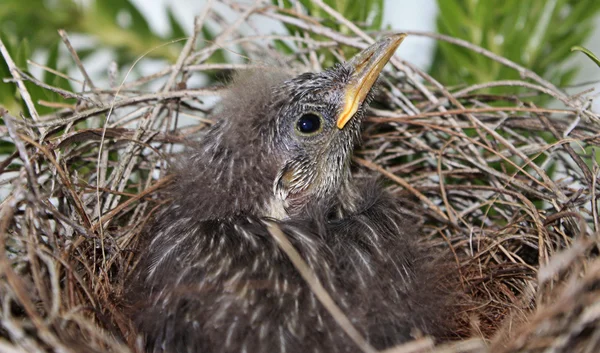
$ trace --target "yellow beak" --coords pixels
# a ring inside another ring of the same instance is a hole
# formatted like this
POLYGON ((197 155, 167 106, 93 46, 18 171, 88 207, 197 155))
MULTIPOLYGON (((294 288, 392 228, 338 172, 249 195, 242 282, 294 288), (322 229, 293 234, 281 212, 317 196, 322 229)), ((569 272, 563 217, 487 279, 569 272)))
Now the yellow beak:
POLYGON ((392 35, 384 38, 365 49, 352 58, 348 63, 354 68, 354 72, 349 84, 347 85, 344 97, 344 107, 337 120, 337 127, 341 130, 354 115, 364 100, 386 64, 393 55, 406 36, 406 34, 402 33, 392 35))

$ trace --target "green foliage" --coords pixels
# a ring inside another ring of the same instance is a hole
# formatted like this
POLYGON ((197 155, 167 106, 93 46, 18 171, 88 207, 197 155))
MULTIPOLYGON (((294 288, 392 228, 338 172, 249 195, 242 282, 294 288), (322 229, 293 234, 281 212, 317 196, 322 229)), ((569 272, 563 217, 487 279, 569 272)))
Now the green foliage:
MULTIPOLYGON (((52 1, 40 0, 23 1, 19 0, 3 0, 0 4, 0 30, 4 36, 13 40, 27 38, 31 43, 32 49, 48 48, 57 40, 57 29, 64 29, 71 34, 80 33, 89 35, 103 47, 115 47, 119 48, 117 59, 118 63, 124 63, 143 54, 149 49, 159 46, 170 40, 181 38, 186 36, 176 18, 170 13, 169 20, 172 28, 168 36, 160 36, 152 31, 147 20, 130 0, 94 0, 87 6, 79 5, 80 1, 72 0, 56 0, 52 1)), ((175 60, 178 52, 177 48, 162 50, 160 48, 149 53, 150 57, 175 60)))
MULTIPOLYGON (((10 111, 16 111, 18 108, 18 102, 14 99, 15 89, 14 85, 5 83, 2 81, 0 81, 0 106, 3 106, 10 111)), ((0 79, 6 78, 11 76, 8 68, 3 61, 0 61, 0 79)), ((0 39, 3 41, 9 52, 14 52, 13 45, 4 35, 0 31, 0 39)))
POLYGON ((593 53, 589 50, 583 47, 579 46, 575 46, 571 48, 571 51, 579 51, 584 53, 585 54, 600 67, 600 59, 593 53))
MULTIPOLYGON (((163 45, 168 41, 182 38, 173 36, 175 30, 165 37, 160 36, 152 31, 147 20, 139 10, 128 0, 96 0, 86 14, 86 21, 82 21, 81 26, 77 29, 84 33, 91 34, 105 46, 117 49, 119 63, 130 62, 142 55, 147 54, 148 57, 168 60, 172 62, 176 60, 181 47, 181 43, 173 45, 163 45), (127 19, 119 24, 118 18, 127 19), (149 48, 154 50, 148 52, 149 48)), ((177 23, 177 34, 181 34, 181 27, 173 16, 171 24, 177 23)))
MULTIPOLYGON (((374 30, 380 30, 382 26, 384 7, 384 0, 323 0, 323 2, 331 7, 362 29, 367 31, 374 30)), ((293 10, 298 9, 294 4, 298 1, 309 16, 321 19, 321 24, 343 34, 352 34, 351 30, 346 26, 338 21, 319 6, 311 0, 300 0, 296 1, 286 0, 272 0, 273 3, 278 5, 283 8, 293 10)), ((326 66, 332 65, 337 60, 328 51, 324 50, 318 54, 322 54, 326 57, 324 62, 326 66)), ((279 50, 281 50, 285 53, 293 53, 295 50, 279 40, 276 44, 279 50)), ((346 57, 353 56, 357 51, 350 48, 342 48, 345 52, 346 57)), ((296 33, 300 31, 296 26, 286 25, 287 30, 291 33, 296 33)), ((310 33, 311 37, 318 40, 326 40, 321 36, 310 33)))
MULTIPOLYGON (((324 0, 323 2, 342 14, 345 18, 358 25, 363 29, 368 30, 376 30, 381 29, 383 12, 384 0, 360 0, 356 1, 350 0, 324 0)), ((340 23, 324 11, 321 7, 310 0, 299 0, 310 16, 323 19, 322 24, 335 30, 343 34, 351 34, 350 29, 340 23)), ((284 0, 280 2, 287 8, 293 8, 292 1, 288 0, 284 0)), ((276 0, 272 0, 276 4, 281 1, 276 0)))
POLYGON ((14 41, 20 40, 27 37, 33 48, 46 48, 56 40, 56 30, 61 28, 69 31, 79 27, 84 18, 84 10, 76 1, 70 0, 56 0, 52 1, 40 0, 2 0, 0 3, 0 31, 3 35, 3 41, 9 38, 14 41))
MULTIPOLYGON (((70 60, 60 60, 64 54, 56 30, 62 27, 71 35, 84 34, 94 45, 89 49, 77 51, 83 59, 100 48, 110 48, 115 53, 117 63, 122 67, 130 64, 142 55, 174 62, 184 41, 166 44, 173 40, 183 38, 188 35, 169 8, 166 15, 170 26, 169 34, 162 36, 152 31, 148 21, 130 0, 94 0, 84 7, 78 0, 1 0, 0 5, 0 37, 18 66, 28 72, 26 60, 36 54, 42 53, 46 59, 42 64, 62 72, 68 70, 70 60)), ((568 49, 586 40, 592 28, 594 15, 600 12, 600 0, 562 0, 532 1, 510 0, 499 2, 480 0, 438 0, 440 11, 438 25, 440 32, 464 39, 489 49, 529 68, 559 85, 570 83, 576 70, 562 65, 570 53, 568 49)), ((431 72, 445 84, 469 84, 501 79, 518 79, 518 73, 469 50, 440 41, 431 72)), ((324 2, 365 30, 381 30, 385 0, 324 0, 324 2)), ((298 2, 308 15, 318 18, 322 24, 336 31, 349 34, 351 30, 336 20, 312 0, 271 0, 285 9, 296 11, 298 2)), ((15 86, 0 81, 0 104, 16 114, 24 108, 15 86)), ((67 102, 61 96, 31 86, 33 101, 67 102)), ((70 90, 68 81, 47 72, 41 79, 48 84, 70 90)), ((282 41, 276 41, 278 50, 291 54, 298 50, 282 41)), ((3 79, 12 75, 0 59, 0 74, 3 79)), ((324 48, 325 65, 330 65, 337 60, 324 48)), ((214 36, 204 27, 202 36, 209 40, 214 36)), ((211 60, 224 61, 223 52, 218 52, 211 60)), ((346 57, 356 52, 350 48, 344 48, 346 57)), ((298 28, 288 25, 289 33, 299 32, 298 28)), ((38 105, 42 115, 47 109, 38 105)), ((325 39, 311 33, 315 39, 325 39)), ((493 93, 502 93, 497 89, 492 89, 493 93)))
MULTIPOLYGON (((100 49, 111 50, 119 67, 128 67, 140 57, 165 60, 172 63, 176 61, 188 35, 169 7, 166 11, 170 27, 167 35, 159 35, 152 30, 148 20, 130 0, 92 0, 87 6, 82 6, 80 0, 0 0, 0 36, 17 66, 26 73, 30 70, 27 60, 40 53, 47 61, 39 63, 53 69, 64 73, 75 64, 65 51, 57 30, 65 29, 71 38, 78 34, 83 35, 90 47, 77 50, 79 57, 83 60, 100 49), (61 56, 67 56, 66 60, 61 60, 61 56)), ((0 81, 0 105, 6 108, 15 115, 27 111, 14 84, 0 81)), ((33 100, 40 115, 52 110, 37 103, 41 100, 56 103, 74 103, 54 93, 43 90, 36 86, 26 83, 33 100)), ((43 73, 42 82, 64 89, 72 90, 69 81, 50 73, 43 73)), ((0 78, 12 77, 9 70, 0 57, 0 78)), ((226 62, 222 52, 218 51, 207 62, 226 62)), ((208 40, 214 39, 212 32, 206 26, 202 31, 202 38, 208 40)))
MULTIPOLYGON (((72 60, 60 60, 61 55, 67 55, 58 47, 64 47, 57 32, 58 29, 65 29, 70 35, 83 34, 92 45, 91 49, 78 50, 79 56, 84 59, 101 48, 111 49, 115 54, 117 63, 122 67, 129 65, 142 55, 156 59, 163 59, 171 62, 175 61, 183 45, 184 40, 166 45, 170 41, 187 37, 182 26, 169 10, 168 14, 171 31, 167 36, 160 36, 152 31, 146 18, 129 0, 94 0, 87 6, 80 5, 81 1, 73 0, 27 0, 1 0, 0 5, 0 36, 17 66, 26 73, 30 70, 26 60, 31 58, 36 54, 43 54, 47 61, 40 63, 50 68, 65 73, 72 64, 72 60)), ((21 111, 26 111, 14 84, 0 82, 0 104, 16 115, 21 111)), ((44 114, 51 110, 36 103, 41 100, 57 103, 73 103, 53 93, 30 84, 26 84, 39 113, 44 114)), ((69 82, 53 74, 44 73, 41 80, 45 83, 61 88, 71 90, 69 82)), ((0 58, 0 74, 2 78, 12 77, 4 62, 0 58)), ((210 32, 205 32, 205 37, 211 39, 210 32)))
MULTIPOLYGON (((454 1, 438 0, 439 12, 437 24, 440 33, 463 39, 499 54, 532 70, 557 85, 562 86, 569 84, 578 69, 565 67, 564 63, 569 57, 571 47, 585 41, 589 36, 593 28, 595 16, 600 12, 600 0, 559 0, 537 1, 508 0, 502 1, 474 0, 458 0, 454 1)), ((519 73, 470 50, 444 42, 439 42, 431 70, 435 78, 448 85, 479 83, 505 79, 519 79, 519 73)), ((500 88, 489 90, 494 93, 500 93, 504 91, 500 88)))

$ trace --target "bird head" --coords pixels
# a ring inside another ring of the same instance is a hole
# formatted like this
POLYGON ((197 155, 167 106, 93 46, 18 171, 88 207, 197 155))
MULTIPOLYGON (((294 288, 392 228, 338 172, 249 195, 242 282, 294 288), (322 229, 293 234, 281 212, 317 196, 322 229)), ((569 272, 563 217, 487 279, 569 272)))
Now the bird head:
POLYGON ((352 203, 348 193, 351 189, 349 167, 353 148, 360 140, 360 127, 367 107, 372 98, 371 90, 382 70, 404 38, 404 33, 384 38, 360 52, 348 61, 318 73, 305 73, 293 78, 273 70, 262 71, 240 77, 230 88, 215 117, 218 121, 201 142, 191 159, 192 165, 183 166, 180 187, 182 196, 190 199, 183 206, 201 209, 206 218, 219 218, 248 213, 280 218, 298 214, 314 203, 328 207, 343 203, 352 203), (201 202, 192 190, 197 190, 206 202, 201 202))
POLYGON ((275 91, 277 94, 271 109, 275 114, 272 135, 272 147, 280 157, 280 168, 273 184, 273 192, 276 199, 283 202, 286 213, 294 213, 313 202, 328 202, 343 201, 348 205, 352 200, 347 197, 350 159, 355 145, 360 142, 360 127, 367 107, 372 98, 372 88, 384 67, 404 38, 404 33, 384 38, 360 52, 350 60, 319 73, 306 73, 285 82, 275 91))

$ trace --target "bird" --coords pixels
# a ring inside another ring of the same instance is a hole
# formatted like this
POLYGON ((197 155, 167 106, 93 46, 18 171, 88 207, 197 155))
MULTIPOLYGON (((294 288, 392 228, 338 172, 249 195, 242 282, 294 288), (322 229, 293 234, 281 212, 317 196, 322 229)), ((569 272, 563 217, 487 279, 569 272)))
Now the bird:
POLYGON ((139 261, 128 285, 127 295, 132 321, 147 353, 217 352, 354 352, 361 351, 322 304, 269 231, 269 225, 275 224, 287 238, 349 321, 374 349, 388 348, 422 335, 441 337, 449 333, 453 321, 452 286, 444 284, 449 276, 440 276, 435 255, 419 245, 419 219, 407 209, 403 200, 387 192, 377 177, 354 178, 351 168, 353 149, 361 143, 361 126, 380 74, 406 35, 396 34, 382 38, 347 61, 317 73, 308 72, 295 76, 274 69, 237 75, 213 116, 215 124, 174 163, 171 172, 175 180, 166 191, 168 201, 157 213, 142 242, 139 261))

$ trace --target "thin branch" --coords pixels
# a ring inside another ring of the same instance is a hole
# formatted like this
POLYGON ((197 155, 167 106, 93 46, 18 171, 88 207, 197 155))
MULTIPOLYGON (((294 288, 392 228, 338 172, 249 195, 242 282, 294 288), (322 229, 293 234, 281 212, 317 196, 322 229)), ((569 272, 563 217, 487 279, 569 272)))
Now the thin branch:
POLYGON ((0 38, 0 54, 2 54, 4 60, 7 65, 12 76, 15 80, 21 96, 27 107, 30 115, 33 121, 35 122, 39 121, 39 115, 37 111, 30 95, 25 85, 18 69, 15 63, 12 59, 6 47, 0 38))
POLYGON ((59 28, 58 32, 76 64, 83 76, 84 76, 85 82, 91 89, 95 89, 96 87, 87 72, 79 56, 76 51, 71 44, 67 34, 64 30, 60 29, 59 28))

